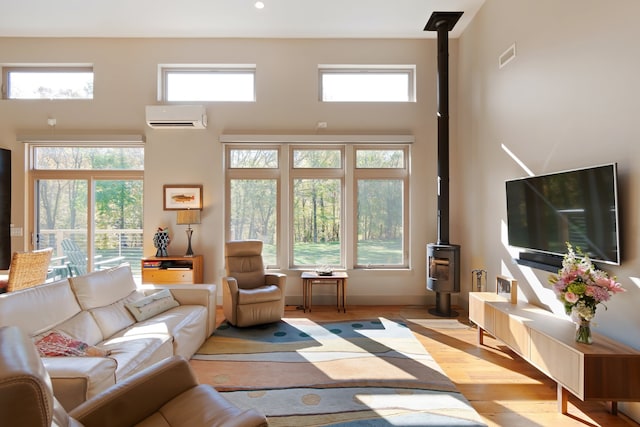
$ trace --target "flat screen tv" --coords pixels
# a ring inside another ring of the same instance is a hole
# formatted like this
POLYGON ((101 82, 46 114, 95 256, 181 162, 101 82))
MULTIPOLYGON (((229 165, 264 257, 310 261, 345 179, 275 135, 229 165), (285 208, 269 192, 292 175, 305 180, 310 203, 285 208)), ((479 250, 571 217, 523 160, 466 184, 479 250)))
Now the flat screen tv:
POLYGON ((519 257, 558 266, 561 257, 566 251, 567 241, 575 248, 579 248, 594 261, 617 265, 621 263, 617 179, 617 165, 613 163, 603 165, 506 181, 507 216, 509 245, 524 249, 519 257))
POLYGON ((11 250, 10 225, 11 217, 11 150, 1 148, 0 151, 0 269, 5 270, 9 268, 10 261, 12 253, 11 250))

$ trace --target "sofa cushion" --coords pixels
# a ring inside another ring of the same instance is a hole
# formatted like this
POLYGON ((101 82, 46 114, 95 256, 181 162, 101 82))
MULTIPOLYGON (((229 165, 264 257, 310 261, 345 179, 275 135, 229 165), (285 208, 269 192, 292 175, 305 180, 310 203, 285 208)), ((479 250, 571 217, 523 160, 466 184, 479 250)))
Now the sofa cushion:
POLYGON ((251 289, 244 289, 239 293, 238 300, 238 305, 255 304, 264 302, 277 301, 282 299, 282 291, 277 285, 267 285, 251 289))
POLYGON ((214 389, 208 385, 200 384, 185 391, 166 403, 154 414, 140 423, 138 427, 165 426, 187 427, 200 425, 215 426, 264 426, 268 425, 264 417, 254 409, 246 409, 237 407, 214 389))
POLYGON ((126 335, 124 331, 108 339, 101 344, 101 347, 111 351, 109 357, 116 360, 117 364, 116 373, 116 382, 120 381, 136 372, 157 362, 173 355, 172 337, 165 333, 151 334, 126 335))
POLYGON ((55 329, 64 333, 72 337, 88 343, 90 345, 95 345, 104 340, 102 332, 93 316, 88 311, 82 311, 71 318, 56 326, 55 329))
POLYGON ((59 331, 51 331, 40 336, 34 338, 35 345, 41 357, 79 356, 106 357, 109 352, 105 350, 92 346, 82 341, 73 338, 59 331))
POLYGON ((127 297, 137 289, 129 265, 122 265, 113 268, 92 272, 86 275, 70 278, 69 280, 81 307, 85 310, 89 310, 98 307, 107 306, 127 297))
POLYGON ((103 391, 116 383, 116 360, 109 357, 47 357, 42 359, 46 369, 51 377, 54 393, 62 405, 68 410, 77 406, 89 398, 103 391))
POLYGON ((24 333, 31 337, 49 330, 80 312, 80 307, 72 291, 69 281, 65 280, 60 281, 5 294, 0 294, 0 326, 18 325, 24 333), (52 304, 56 308, 52 310, 52 304))
POLYGON ((139 322, 134 325, 123 332, 124 335, 131 336, 161 333, 166 333, 172 336, 173 353, 184 357, 188 359, 194 354, 205 340, 207 336, 207 317, 208 313, 206 307, 195 305, 181 305, 157 315, 145 321, 139 322))
POLYGON ((164 289, 133 302, 126 303, 125 306, 131 313, 135 317, 138 322, 146 320, 156 315, 164 312, 172 308, 179 306, 178 302, 174 299, 171 293, 168 289, 164 289))
POLYGON ((130 312, 126 309, 125 304, 141 299, 143 296, 142 292, 135 291, 124 298, 106 306, 98 307, 89 310, 96 321, 102 332, 103 336, 107 339, 120 331, 129 327, 135 323, 135 319, 130 312))
POLYGON ((227 275, 236 278, 240 288, 247 289, 259 287, 265 284, 264 266, 263 262, 262 253, 263 242, 256 240, 228 242, 225 248, 226 269, 227 275))

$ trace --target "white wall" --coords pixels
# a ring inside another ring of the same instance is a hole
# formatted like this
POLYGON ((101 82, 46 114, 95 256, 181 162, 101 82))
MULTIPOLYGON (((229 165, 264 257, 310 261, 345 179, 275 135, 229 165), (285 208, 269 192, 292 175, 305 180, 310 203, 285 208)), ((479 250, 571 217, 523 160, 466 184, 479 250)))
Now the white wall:
MULTIPOLYGON (((217 138, 223 132, 270 133, 315 133, 317 121, 328 121, 327 133, 407 133, 415 135, 413 148, 410 243, 412 258, 411 271, 350 271, 348 298, 351 304, 433 304, 433 295, 425 289, 425 244, 436 240, 436 53, 434 40, 307 40, 193 39, 71 39, 0 38, 0 64, 40 63, 93 63, 95 72, 95 92, 93 101, 50 101, 0 100, 0 146, 12 149, 14 170, 12 223, 27 228, 23 173, 24 156, 21 144, 16 142, 17 133, 48 132, 47 117, 56 117, 58 133, 119 131, 146 134, 144 219, 145 229, 145 255, 153 255, 152 235, 158 226, 168 226, 173 234, 170 253, 180 255, 187 249, 184 227, 175 225, 175 213, 162 211, 162 184, 204 184, 204 208, 202 224, 194 227, 193 250, 205 255, 205 281, 218 283, 223 272, 224 200, 223 149, 217 138), (257 64, 257 103, 208 103, 209 128, 202 131, 152 130, 145 125, 144 106, 156 103, 158 63, 257 64), (318 103, 317 65, 324 63, 347 64, 417 64, 417 102, 388 104, 318 103)), ((290 272, 288 295, 291 304, 301 302, 301 286, 298 272, 290 272)), ((26 247, 26 239, 12 238, 14 251, 26 247)), ((451 51, 454 58, 457 43, 452 41, 451 51)), ((454 59, 450 68, 455 72, 454 59)), ((327 302, 331 294, 327 289, 327 302)))
MULTIPOLYGON (((640 3, 634 0, 618 0, 614 2, 575 0, 487 0, 459 42, 459 81, 460 145, 466 151, 458 157, 455 169, 465 172, 455 192, 466 197, 459 201, 463 214, 461 224, 467 224, 460 243, 472 251, 473 256, 465 258, 462 269, 487 268, 490 279, 501 273, 517 278, 522 291, 520 296, 564 315, 562 308, 548 285, 548 273, 513 264, 512 256, 505 244, 506 206, 504 188, 504 180, 527 174, 502 147, 503 144, 535 174, 613 162, 619 165, 623 264, 619 267, 607 267, 628 291, 624 294, 616 296, 604 307, 598 307, 595 330, 640 350, 640 311, 637 306, 640 299, 638 259, 638 231, 640 176, 640 127, 638 123, 640 92, 640 28, 637 24, 640 3), (498 56, 515 42, 517 47, 517 57, 502 69, 498 69, 498 56)), ((632 404, 623 409, 640 419, 639 405, 632 404)))

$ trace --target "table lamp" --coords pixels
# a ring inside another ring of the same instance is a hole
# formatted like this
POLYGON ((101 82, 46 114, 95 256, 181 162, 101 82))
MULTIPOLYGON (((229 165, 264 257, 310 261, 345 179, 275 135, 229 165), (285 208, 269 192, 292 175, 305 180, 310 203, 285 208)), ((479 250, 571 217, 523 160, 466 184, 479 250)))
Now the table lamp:
POLYGON ((200 210, 181 210, 177 211, 177 225, 188 225, 186 232, 188 240, 188 246, 187 251, 185 255, 187 257, 191 257, 194 255, 191 244, 191 239, 193 231, 190 224, 200 224, 200 210))

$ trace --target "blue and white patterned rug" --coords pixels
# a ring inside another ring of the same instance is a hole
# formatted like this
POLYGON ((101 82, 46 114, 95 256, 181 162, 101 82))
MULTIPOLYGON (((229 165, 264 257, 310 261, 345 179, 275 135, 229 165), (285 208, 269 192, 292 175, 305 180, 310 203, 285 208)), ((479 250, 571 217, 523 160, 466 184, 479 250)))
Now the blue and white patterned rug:
POLYGON ((353 321, 334 323, 320 323, 298 318, 252 328, 236 328, 223 323, 201 348, 192 361, 200 381, 211 384, 224 394, 226 398, 241 407, 258 409, 264 413, 273 426, 484 426, 481 417, 461 394, 404 323, 382 318, 364 321, 353 321))

